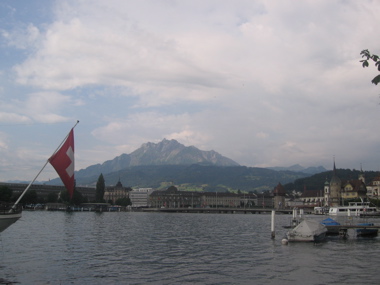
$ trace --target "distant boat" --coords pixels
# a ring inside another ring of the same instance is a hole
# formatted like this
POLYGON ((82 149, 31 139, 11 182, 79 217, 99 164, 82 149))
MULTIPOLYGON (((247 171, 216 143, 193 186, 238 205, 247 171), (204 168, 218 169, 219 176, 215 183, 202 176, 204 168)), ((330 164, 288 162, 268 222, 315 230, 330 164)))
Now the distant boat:
POLYGON ((13 208, 8 205, 0 205, 0 232, 4 231, 7 228, 21 218, 22 214, 22 209, 20 206, 13 208))
MULTIPOLYGON (((378 232, 378 229, 376 228, 359 228, 355 230, 357 231, 356 232, 358 237, 370 237, 377 236, 378 232)), ((359 223, 358 226, 370 226, 370 227, 374 226, 374 223, 359 223)))
POLYGON ((287 233, 287 238, 289 242, 316 242, 321 241, 325 238, 327 230, 327 229, 324 225, 317 221, 305 219, 305 220, 301 221, 298 225, 287 233))
POLYGON ((322 220, 321 223, 322 224, 325 226, 326 226, 327 230, 326 235, 329 236, 338 235, 340 234, 339 229, 340 228, 329 227, 332 226, 340 226, 340 223, 331 218, 329 218, 322 220))
POLYGON ((330 207, 329 211, 329 215, 332 216, 353 216, 370 215, 374 215, 378 212, 377 207, 372 206, 371 207, 369 202, 350 202, 348 206, 340 206, 330 207))

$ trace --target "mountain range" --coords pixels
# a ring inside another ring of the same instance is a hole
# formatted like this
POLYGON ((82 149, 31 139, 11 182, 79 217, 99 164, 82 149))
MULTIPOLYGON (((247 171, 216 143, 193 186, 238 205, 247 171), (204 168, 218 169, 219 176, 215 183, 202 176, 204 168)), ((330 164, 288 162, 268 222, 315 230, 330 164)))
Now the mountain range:
MULTIPOLYGON (((236 162, 214 151, 203 151, 193 146, 184 146, 177 141, 165 139, 158 143, 147 142, 130 154, 123 154, 103 163, 90 166, 75 172, 77 186, 95 186, 99 175, 103 173, 106 185, 114 185, 120 180, 124 186, 135 187, 146 187, 159 188, 171 183, 190 189, 205 190, 209 191, 240 190, 250 191, 257 190, 270 190, 279 183, 289 183, 299 178, 307 177, 312 174, 304 171, 308 170, 298 165, 291 167, 295 170, 290 170, 285 168, 271 169, 241 166, 236 162)), ((61 180, 57 177, 46 184, 61 184, 61 180)))
POLYGON ((195 164, 221 166, 239 166, 239 164, 229 158, 225 157, 214 151, 203 151, 193 146, 187 147, 175 140, 169 140, 165 139, 158 143, 153 143, 151 142, 145 143, 138 149, 129 154, 123 154, 103 163, 90 166, 77 172, 75 177, 87 177, 100 174, 101 173, 105 174, 122 170, 129 167, 142 166, 177 165, 190 165, 195 164))
POLYGON ((313 175, 314 174, 315 174, 327 171, 327 169, 322 166, 314 167, 310 167, 306 168, 298 164, 296 164, 289 167, 268 167, 268 169, 270 169, 278 171, 289 171, 300 172, 313 175))

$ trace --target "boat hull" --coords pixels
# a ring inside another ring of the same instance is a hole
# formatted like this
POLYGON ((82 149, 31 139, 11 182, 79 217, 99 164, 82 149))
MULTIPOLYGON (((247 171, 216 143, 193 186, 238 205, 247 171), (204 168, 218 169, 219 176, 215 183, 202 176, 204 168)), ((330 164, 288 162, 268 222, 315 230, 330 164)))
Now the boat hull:
POLYGON ((0 232, 4 231, 6 229, 11 225, 21 218, 22 214, 22 210, 21 206, 17 205, 18 206, 12 206, 4 204, 0 205, 0 232))
POLYGON ((17 220, 21 218, 22 214, 21 212, 19 213, 13 213, 7 214, 9 213, 4 213, 0 214, 0 232, 4 231, 6 229, 11 225, 17 221, 17 220))
MULTIPOLYGON (((358 237, 373 237, 378 235, 378 229, 364 228, 360 228, 356 230, 356 232, 358 237)), ((364 223, 360 224, 357 225, 361 226, 374 226, 374 224, 372 223, 364 223)))
POLYGON ((326 236, 326 233, 322 233, 318 235, 305 236, 301 236, 289 234, 287 236, 289 242, 320 242, 324 240, 326 236))

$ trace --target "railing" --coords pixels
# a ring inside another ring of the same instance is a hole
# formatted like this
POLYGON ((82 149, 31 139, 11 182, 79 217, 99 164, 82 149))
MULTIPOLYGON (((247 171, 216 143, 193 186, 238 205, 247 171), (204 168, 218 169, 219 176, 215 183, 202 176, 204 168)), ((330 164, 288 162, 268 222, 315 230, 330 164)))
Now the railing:
POLYGON ((7 215, 17 214, 22 212, 22 206, 20 205, 16 205, 12 210, 13 204, 0 204, 0 215, 7 215))

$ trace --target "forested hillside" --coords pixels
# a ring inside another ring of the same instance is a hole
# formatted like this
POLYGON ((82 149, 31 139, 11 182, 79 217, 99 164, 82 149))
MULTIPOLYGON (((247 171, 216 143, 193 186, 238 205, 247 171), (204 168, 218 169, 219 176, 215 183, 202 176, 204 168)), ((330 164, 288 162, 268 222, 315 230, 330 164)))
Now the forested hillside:
MULTIPOLYGON (((326 179, 329 183, 333 174, 332 170, 320 173, 307 177, 297 179, 292 183, 285 184, 284 187, 287 192, 294 190, 302 192, 304 189, 311 190, 323 190, 326 179)), ((343 181, 358 179, 359 175, 362 172, 358 170, 344 169, 337 169, 336 172, 337 176, 343 181)), ((371 182, 375 177, 379 175, 379 172, 371 171, 366 171, 362 173, 364 173, 365 177, 367 183, 371 182)))
MULTIPOLYGON (((207 187, 207 191, 218 191, 231 189, 245 191, 255 191, 272 190, 279 182, 285 184, 293 181, 298 178, 307 176, 306 174, 287 171, 276 171, 263 168, 259 168, 239 166, 230 166, 226 167, 194 164, 189 166, 183 165, 140 166, 131 167, 115 172, 104 175, 106 185, 115 185, 119 179, 124 186, 135 187, 148 187, 159 188, 164 183, 171 183, 175 185, 179 185, 186 184, 190 187, 198 187, 200 186, 207 187)), ((79 178, 76 185, 95 185, 99 175, 96 176, 79 178)))

